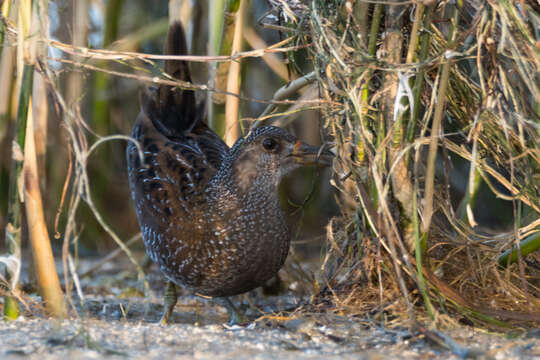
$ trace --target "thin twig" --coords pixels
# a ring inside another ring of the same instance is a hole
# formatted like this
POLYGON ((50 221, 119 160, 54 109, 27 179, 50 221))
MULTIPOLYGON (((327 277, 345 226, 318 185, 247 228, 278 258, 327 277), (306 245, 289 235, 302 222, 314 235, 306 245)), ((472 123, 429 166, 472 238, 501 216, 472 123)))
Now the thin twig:
POLYGON ((120 60, 124 61, 133 60, 181 60, 193 62, 226 62, 235 61, 246 58, 256 58, 265 56, 267 54, 289 52, 312 46, 308 44, 285 47, 280 47, 294 40, 296 37, 293 36, 270 46, 264 49, 257 49, 236 53, 232 55, 209 56, 189 55, 172 55, 150 54, 134 52, 106 50, 102 49, 98 50, 85 47, 80 47, 67 44, 54 40, 49 40, 49 45, 68 54, 83 57, 100 60, 120 60))
MULTIPOLYGON (((254 102, 258 103, 280 105, 295 104, 299 101, 291 100, 267 100, 259 99, 216 89, 208 86, 190 83, 178 80, 170 80, 157 77, 152 77, 148 76, 131 74, 105 69, 95 66, 66 59, 56 58, 48 58, 51 60, 63 63, 71 64, 78 67, 85 68, 89 70, 104 72, 112 75, 136 80, 153 84, 161 84, 179 87, 183 89, 188 89, 213 92, 240 98, 241 100, 254 102)), ((313 100, 315 101, 304 102, 304 104, 310 104, 329 103, 325 100, 313 100)))
MULTIPOLYGON (((123 248, 117 248, 106 256, 106 257, 102 259, 98 262, 90 267, 80 274, 79 273, 79 278, 83 278, 91 275, 97 270, 107 263, 124 253, 123 248)), ((134 244, 138 241, 142 239, 142 234, 138 233, 128 240, 124 245, 129 248, 130 246, 134 244)))
MULTIPOLYGON (((300 89, 306 86, 316 80, 315 72, 311 72, 297 79, 282 87, 277 91, 275 93, 271 104, 267 106, 259 118, 263 118, 272 112, 281 101, 286 98, 293 95, 300 89)), ((252 128, 255 128, 264 125, 264 121, 261 120, 255 123, 252 128)), ((294 101, 295 104, 302 103, 306 104, 304 102, 294 101)), ((319 100, 316 101, 318 104, 319 100)))

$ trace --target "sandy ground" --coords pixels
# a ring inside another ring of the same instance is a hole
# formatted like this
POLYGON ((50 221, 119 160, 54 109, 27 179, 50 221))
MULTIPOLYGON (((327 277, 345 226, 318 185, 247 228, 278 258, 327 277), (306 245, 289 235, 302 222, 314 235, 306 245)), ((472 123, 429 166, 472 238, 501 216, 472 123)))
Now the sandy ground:
MULTIPOLYGON (((288 318, 265 316, 238 326, 228 326, 226 309, 210 301, 200 301, 191 296, 181 298, 170 324, 164 327, 158 324, 161 305, 144 298, 121 300, 111 297, 95 297, 86 300, 84 316, 61 321, 38 318, 21 318, 17 321, 0 322, 0 359, 94 359, 98 358, 169 359, 415 359, 456 359, 467 358, 490 359, 540 359, 540 330, 529 330, 513 338, 499 334, 489 334, 466 327, 442 333, 430 333, 440 336, 437 341, 423 332, 380 328, 364 320, 329 314, 312 314, 300 313, 288 318)), ((275 303, 275 297, 267 301, 275 303)), ((282 306, 288 302, 282 299, 282 306)))

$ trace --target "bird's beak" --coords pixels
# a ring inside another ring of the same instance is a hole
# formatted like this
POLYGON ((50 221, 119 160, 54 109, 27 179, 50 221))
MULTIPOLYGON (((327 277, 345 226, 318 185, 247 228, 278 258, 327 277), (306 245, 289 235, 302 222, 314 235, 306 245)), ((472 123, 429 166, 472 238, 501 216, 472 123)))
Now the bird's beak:
POLYGON ((335 155, 331 152, 322 148, 317 147, 306 144, 298 140, 294 145, 291 152, 289 156, 293 157, 295 161, 303 165, 330 166, 335 155))

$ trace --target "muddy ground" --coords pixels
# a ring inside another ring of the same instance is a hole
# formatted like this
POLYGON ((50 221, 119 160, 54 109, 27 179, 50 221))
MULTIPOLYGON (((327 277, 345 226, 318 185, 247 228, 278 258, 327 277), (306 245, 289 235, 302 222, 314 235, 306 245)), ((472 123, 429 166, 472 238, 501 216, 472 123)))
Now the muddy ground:
MULTIPOLYGON (((70 318, 62 321, 46 319, 38 308, 39 300, 35 295, 25 300, 30 310, 24 310, 24 316, 15 321, 0 322, 0 359, 84 359, 109 358, 160 359, 436 359, 456 359, 467 358, 490 359, 540 359, 540 329, 514 330, 504 333, 492 333, 466 326, 458 327, 442 332, 423 329, 389 328, 370 320, 369 316, 342 316, 331 313, 313 313, 303 306, 309 299, 309 291, 299 278, 294 279, 294 264, 285 269, 286 283, 289 289, 277 295, 265 296, 260 290, 233 299, 246 315, 246 321, 240 325, 229 326, 227 310, 214 301, 187 294, 181 296, 169 325, 161 326, 159 322, 162 309, 160 294, 164 286, 163 278, 154 270, 146 277, 151 288, 150 296, 142 296, 142 283, 133 271, 123 261, 112 261, 80 279, 84 302, 74 292, 70 318)), ((84 274, 84 263, 80 271, 84 274)), ((4 305, 0 299, 0 310, 4 305)), ((309 266, 303 270, 309 273, 309 266)))
POLYGON ((425 332, 381 328, 362 319, 326 314, 298 314, 289 319, 266 316, 239 326, 227 326, 226 321, 227 315, 225 309, 213 304, 202 303, 192 297, 181 298, 171 325, 161 326, 157 323, 161 306, 142 299, 125 301, 103 298, 87 299, 87 316, 62 321, 50 320, 38 317, 20 319, 16 321, 0 323, 0 359, 28 358, 33 359, 89 359, 100 358, 169 359, 403 359, 454 359, 467 358, 494 359, 540 359, 540 330, 520 333, 516 338, 510 338, 502 334, 491 334, 465 327, 444 332, 435 332, 427 336, 425 332), (441 338, 435 339, 430 336, 435 334, 441 338))

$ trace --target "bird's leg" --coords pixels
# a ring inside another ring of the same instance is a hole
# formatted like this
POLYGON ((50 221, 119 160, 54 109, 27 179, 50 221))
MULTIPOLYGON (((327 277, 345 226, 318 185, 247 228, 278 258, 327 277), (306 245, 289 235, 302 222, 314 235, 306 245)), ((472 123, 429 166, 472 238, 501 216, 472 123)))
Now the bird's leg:
POLYGON ((172 282, 168 280, 165 291, 164 296, 164 311, 162 317, 160 321, 161 325, 164 325, 168 323, 168 320, 173 311, 174 308, 177 302, 177 292, 176 285, 172 282))
POLYGON ((234 325, 242 323, 244 319, 242 315, 232 302, 229 297, 222 297, 222 302, 227 309, 230 318, 229 325, 234 325))

